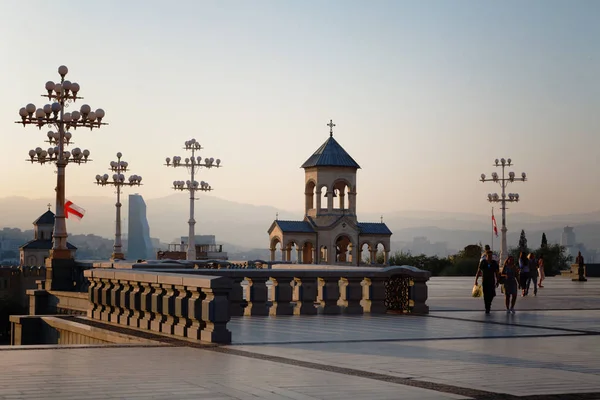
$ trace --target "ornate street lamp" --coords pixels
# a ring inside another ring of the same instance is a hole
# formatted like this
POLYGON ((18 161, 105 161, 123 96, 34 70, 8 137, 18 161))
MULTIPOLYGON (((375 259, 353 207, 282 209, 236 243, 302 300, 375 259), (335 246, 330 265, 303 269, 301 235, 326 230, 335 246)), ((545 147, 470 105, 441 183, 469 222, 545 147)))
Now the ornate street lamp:
POLYGON ((497 172, 492 173, 491 178, 486 178, 486 174, 481 174, 480 179, 481 182, 494 182, 500 184, 502 190, 500 195, 497 193, 490 193, 487 195, 487 199, 490 203, 494 202, 501 203, 502 216, 501 243, 500 266, 503 263, 507 256, 507 240, 506 235, 507 231, 506 222, 506 203, 518 202, 520 198, 518 193, 506 193, 506 189, 509 183, 517 181, 525 182, 528 179, 525 172, 522 173, 520 179, 516 177, 514 172, 509 172, 507 178, 505 174, 505 168, 513 165, 511 159, 505 159, 503 158, 499 160, 496 158, 494 166, 502 168, 502 175, 500 178, 497 172))
POLYGON ((15 122, 24 125, 36 125, 40 130, 45 126, 53 127, 56 131, 48 131, 48 142, 53 146, 45 150, 39 147, 29 151, 29 162, 43 164, 56 164, 57 168, 56 203, 56 211, 53 238, 53 245, 50 255, 50 259, 71 259, 71 254, 67 247, 67 232, 64 209, 65 203, 65 168, 70 163, 80 164, 88 162, 90 153, 87 149, 74 148, 71 152, 65 150, 66 146, 72 144, 71 140, 72 134, 70 130, 82 127, 93 129, 107 124, 102 121, 105 115, 104 109, 92 110, 89 105, 83 104, 79 111, 65 112, 65 108, 76 101, 83 98, 78 96, 81 87, 76 83, 64 79, 69 69, 65 66, 61 66, 57 69, 60 76, 60 82, 48 81, 45 85, 46 93, 41 96, 46 97, 50 103, 38 109, 34 104, 30 103, 20 109, 19 114, 22 120, 15 122))
POLYGON ((142 177, 138 175, 131 175, 126 179, 123 173, 128 171, 128 163, 121 160, 122 152, 116 153, 117 161, 110 161, 110 171, 114 172, 111 181, 108 174, 96 175, 96 184, 100 186, 114 186, 116 189, 116 201, 115 205, 116 209, 116 220, 115 239, 113 249, 113 253, 111 257, 114 260, 121 260, 125 259, 122 249, 121 232, 121 207, 122 205, 120 201, 121 189, 124 186, 141 186, 142 177))
POLYGON ((189 228, 186 260, 196 260, 195 237, 194 201, 196 200, 195 195, 196 191, 211 191, 212 187, 208 183, 203 181, 199 182, 194 179, 198 169, 202 167, 209 168, 217 168, 221 167, 221 159, 205 158, 203 162, 201 156, 196 156, 196 152, 203 149, 195 138, 185 142, 184 150, 191 151, 191 157, 185 158, 183 163, 181 156, 174 156, 172 160, 166 157, 166 166, 171 167, 186 167, 190 174, 190 180, 185 181, 173 181, 173 189, 181 191, 189 191, 190 195, 190 217, 188 222, 189 228))

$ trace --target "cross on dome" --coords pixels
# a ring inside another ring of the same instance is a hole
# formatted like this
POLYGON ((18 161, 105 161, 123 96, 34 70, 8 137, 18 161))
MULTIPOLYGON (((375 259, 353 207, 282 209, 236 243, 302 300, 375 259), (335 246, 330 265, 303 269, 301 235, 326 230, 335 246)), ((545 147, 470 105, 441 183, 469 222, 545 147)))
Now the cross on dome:
POLYGON ((336 125, 336 123, 335 125, 331 119, 330 118, 330 122, 326 125, 329 126, 330 130, 330 137, 334 136, 333 135, 333 127, 337 126, 336 125))

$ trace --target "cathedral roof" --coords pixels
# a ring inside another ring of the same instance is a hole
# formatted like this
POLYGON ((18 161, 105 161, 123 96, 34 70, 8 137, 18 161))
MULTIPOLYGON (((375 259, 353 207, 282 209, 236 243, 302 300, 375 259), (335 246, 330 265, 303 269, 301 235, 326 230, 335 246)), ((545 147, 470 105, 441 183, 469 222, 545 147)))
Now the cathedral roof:
POLYGON ((305 221, 290 221, 276 220, 273 224, 278 226, 282 232, 297 233, 313 233, 315 232, 313 228, 309 222, 305 221))
POLYGON ((48 210, 32 223, 35 225, 54 225, 55 219, 55 215, 52 211, 48 210))
POLYGON ((360 234, 364 234, 385 235, 392 235, 392 233, 385 223, 364 223, 358 222, 358 226, 360 230, 360 234))
MULTIPOLYGON (((32 240, 26 243, 22 246, 21 245, 20 249, 33 250, 48 250, 52 249, 53 244, 52 240, 43 240, 37 239, 39 240, 32 240)), ((77 248, 73 245, 67 242, 67 248, 70 250, 76 250, 77 248)))
POLYGON ((333 137, 332 134, 330 136, 300 168, 304 168, 326 166, 339 167, 360 168, 356 161, 351 157, 333 137))

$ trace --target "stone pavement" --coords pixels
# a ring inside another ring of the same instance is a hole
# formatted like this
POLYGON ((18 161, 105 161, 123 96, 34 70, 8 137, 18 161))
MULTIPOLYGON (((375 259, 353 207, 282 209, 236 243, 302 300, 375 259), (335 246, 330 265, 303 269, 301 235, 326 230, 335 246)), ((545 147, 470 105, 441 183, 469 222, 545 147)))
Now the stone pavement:
POLYGON ((85 399, 108 398, 239 399, 518 399, 600 399, 600 279, 581 283, 561 278, 548 278, 537 297, 518 298, 516 315, 508 315, 503 311, 502 296, 495 298, 491 315, 483 314, 483 300, 469 297, 473 278, 432 278, 429 287, 431 312, 429 316, 390 315, 378 316, 337 316, 239 317, 230 322, 234 343, 229 346, 203 348, 183 342, 161 346, 51 346, 0 348, 0 399, 85 399))

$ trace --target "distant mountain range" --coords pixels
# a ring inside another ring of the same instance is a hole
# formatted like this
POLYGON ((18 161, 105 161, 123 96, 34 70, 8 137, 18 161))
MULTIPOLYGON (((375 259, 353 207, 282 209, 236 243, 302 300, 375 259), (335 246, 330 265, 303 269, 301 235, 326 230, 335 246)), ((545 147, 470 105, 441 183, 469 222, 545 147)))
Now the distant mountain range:
MULTIPOLYGON (((280 220, 298 220, 303 218, 303 211, 280 210, 270 206, 255 206, 203 194, 196 207, 196 234, 215 234, 219 243, 227 243, 239 249, 268 248, 267 230, 278 212, 280 220)), ((399 211, 384 215, 384 220, 394 233, 392 237, 393 250, 400 247, 402 242, 412 242, 414 237, 425 237, 431 242, 446 242, 449 249, 460 249, 469 244, 481 242, 489 243, 491 239, 491 216, 463 213, 412 211, 399 211)), ((534 248, 539 245, 543 231, 550 242, 559 242, 564 226, 574 226, 577 240, 590 249, 600 249, 600 211, 590 213, 548 216, 539 216, 522 213, 510 213, 508 223, 509 233, 508 238, 509 246, 516 246, 521 228, 525 230, 530 243, 534 248)), ((184 196, 174 194, 163 198, 146 199, 148 220, 152 237, 160 238, 164 242, 170 242, 181 236, 187 236, 188 202, 184 196)), ((114 234, 115 199, 107 197, 90 197, 81 196, 69 198, 76 204, 87 210, 82 221, 68 220, 68 231, 77 234, 92 233, 111 239, 114 234)), ((31 230, 33 221, 47 209, 46 204, 55 202, 49 198, 32 199, 21 197, 0 197, 0 227, 12 227, 31 230)), ((380 214, 359 211, 359 220, 366 222, 380 221, 380 214)), ((126 233, 128 204, 126 195, 123 204, 123 228, 126 233)), ((499 248, 499 238, 494 240, 499 248)))

